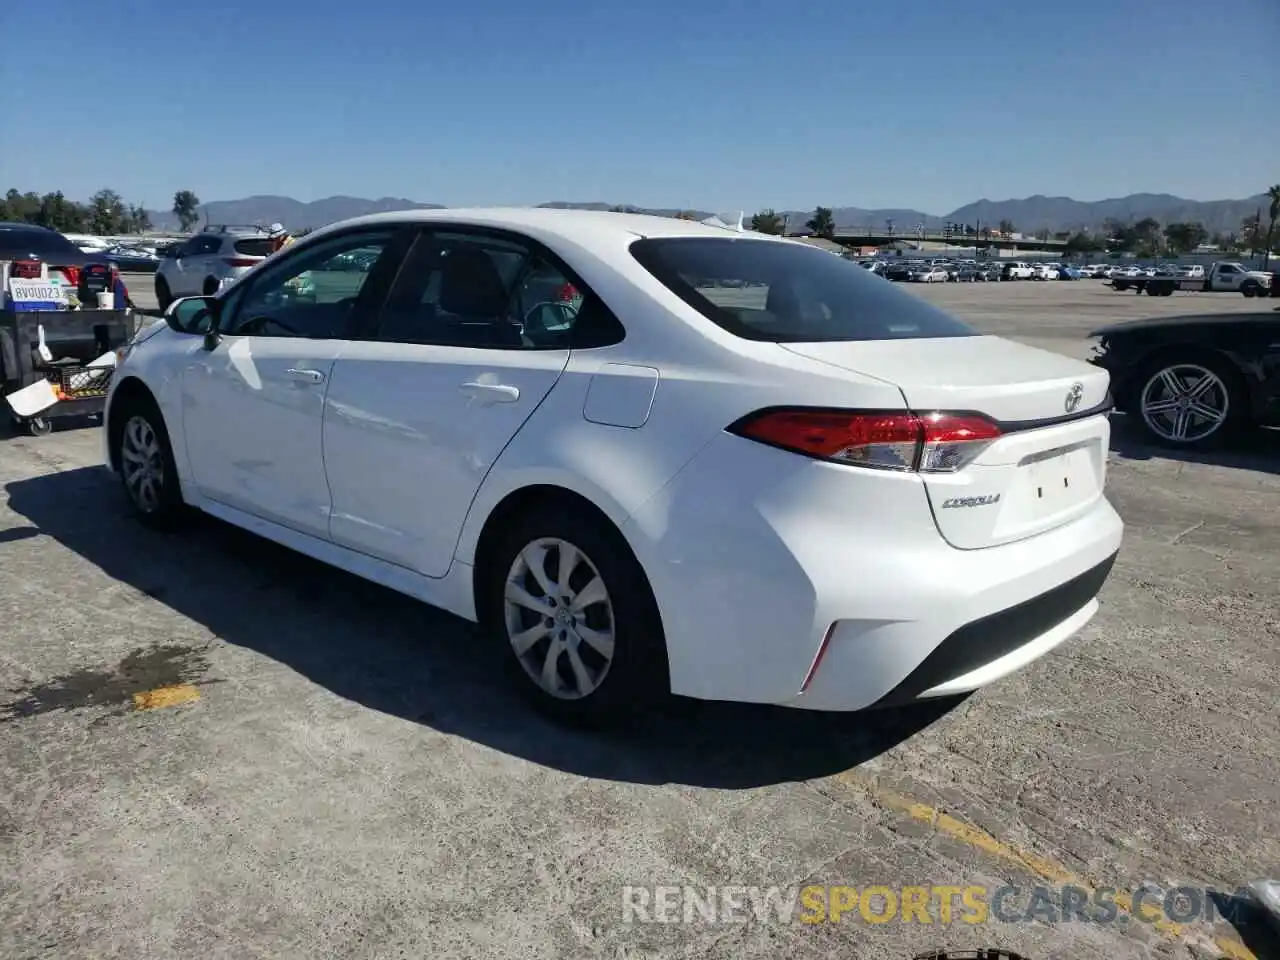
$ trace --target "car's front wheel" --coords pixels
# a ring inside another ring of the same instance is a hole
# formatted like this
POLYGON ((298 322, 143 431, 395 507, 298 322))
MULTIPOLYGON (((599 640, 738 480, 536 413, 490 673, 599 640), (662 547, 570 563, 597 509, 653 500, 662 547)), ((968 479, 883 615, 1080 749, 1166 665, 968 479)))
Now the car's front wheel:
POLYGON ((159 527, 168 526, 183 513, 183 503, 173 453, 162 416, 154 404, 136 400, 113 412, 112 432, 115 440, 116 459, 126 495, 139 517, 148 524, 159 527))
POLYGON ((490 635, 515 685, 540 709, 558 719, 589 724, 620 719, 670 691, 665 647, 660 620, 645 574, 621 535, 604 520, 565 505, 544 507, 518 518, 486 558, 480 608, 481 626, 490 635))
POLYGON ((1211 356, 1188 355, 1184 357, 1167 357, 1148 364, 1138 378, 1140 385, 1136 409, 1149 436, 1163 445, 1192 449, 1208 448, 1226 439, 1246 417, 1247 397, 1239 376, 1226 362, 1211 356))

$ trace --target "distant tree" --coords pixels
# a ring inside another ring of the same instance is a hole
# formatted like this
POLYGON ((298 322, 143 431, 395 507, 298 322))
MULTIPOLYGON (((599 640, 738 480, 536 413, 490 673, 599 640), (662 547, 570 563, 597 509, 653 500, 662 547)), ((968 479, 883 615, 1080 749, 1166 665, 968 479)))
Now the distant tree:
POLYGON ((1250 256, 1255 255, 1264 245, 1265 236, 1261 226, 1262 222, 1260 212, 1245 217, 1241 222, 1240 239, 1242 247, 1247 250, 1250 256))
POLYGON ((88 226, 91 232, 100 235, 108 235, 122 232, 126 224, 127 211, 120 195, 112 190, 104 188, 93 195, 89 202, 88 226))
POLYGON ((1176 222, 1165 226, 1163 233, 1170 252, 1177 254, 1183 254, 1193 251, 1208 239, 1208 230, 1200 222, 1176 222))
POLYGON ((35 222, 41 203, 41 197, 34 192, 22 193, 12 188, 7 191, 1 212, 4 220, 24 222, 35 222))
POLYGON ((1042 242, 1050 240, 1051 232, 1048 228, 1042 228, 1036 232, 1035 237, 1042 242))
POLYGON ((1003 236, 1009 236, 1016 231, 1015 225, 1007 219, 1000 220, 997 228, 999 233, 1003 236))
POLYGON ((1133 229, 1140 254, 1148 256, 1155 255, 1160 251, 1162 236, 1160 223, 1152 217, 1146 217, 1134 224, 1133 229))
POLYGON ((142 204, 129 206, 127 217, 127 233, 145 233, 153 229, 153 224, 149 213, 142 204))
POLYGON ((1101 239, 1091 234, 1083 232, 1078 232, 1067 239, 1065 249, 1068 254, 1085 254, 1104 250, 1106 245, 1101 239))
POLYGON ((178 218, 182 232, 188 232, 199 219, 199 211, 200 201, 194 192, 187 190, 180 190, 175 193, 173 200, 172 212, 178 218))
POLYGON ((84 229, 85 216, 80 204, 67 200, 61 190, 44 195, 41 199, 39 208, 35 214, 33 222, 60 232, 78 232, 84 229))
POLYGON ((759 212, 753 215, 750 222, 750 228, 754 231, 767 234, 780 235, 784 233, 785 225, 783 217, 770 208, 759 212))
POLYGON ((829 239, 834 239, 835 231, 835 223, 832 209, 820 206, 814 209, 813 216, 807 221, 805 225, 812 235, 829 239))
POLYGON ((1277 220, 1280 219, 1280 184, 1269 187, 1267 194, 1269 201, 1269 223, 1264 246, 1264 255, 1263 270, 1267 269, 1269 265, 1269 259, 1275 232, 1277 220))

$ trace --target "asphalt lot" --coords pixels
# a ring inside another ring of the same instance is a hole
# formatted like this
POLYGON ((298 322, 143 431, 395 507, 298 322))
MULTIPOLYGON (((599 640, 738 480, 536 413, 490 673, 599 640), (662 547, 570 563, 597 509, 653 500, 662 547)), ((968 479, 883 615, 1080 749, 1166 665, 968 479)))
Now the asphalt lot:
MULTIPOLYGON (((170 536, 151 533, 130 520, 114 481, 101 470, 97 428, 63 428, 46 438, 0 438, 0 957, 600 957, 908 957, 925 950, 1000 946, 1033 958, 1280 956, 1258 918, 1151 924, 1135 918, 1121 895, 1115 923, 1016 923, 869 923, 852 912, 839 923, 624 923, 624 887, 647 885, 1012 885, 1133 889, 1145 882, 1232 890, 1280 866, 1280 717, 1280 443, 1271 433, 1213 459, 1172 459, 1138 443, 1117 417, 1109 492, 1127 523, 1127 539, 1096 618, 1082 634, 1025 670, 949 708, 834 717, 711 704, 679 704, 641 729, 596 735, 566 732, 534 717, 493 680, 468 625, 209 520, 170 536)), ((1120 318, 1200 311, 1243 311, 1258 302, 1219 294, 1140 298, 1086 283, 911 286, 989 331, 1082 357, 1087 329, 1120 318)))

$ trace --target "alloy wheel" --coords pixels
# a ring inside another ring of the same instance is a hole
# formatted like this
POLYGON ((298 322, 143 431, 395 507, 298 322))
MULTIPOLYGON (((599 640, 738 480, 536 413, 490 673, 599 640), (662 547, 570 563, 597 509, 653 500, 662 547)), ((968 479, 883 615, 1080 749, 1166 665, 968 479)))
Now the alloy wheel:
POLYGON ((504 616, 508 642, 527 675, 548 695, 560 700, 580 700, 594 693, 604 681, 613 662, 615 630, 613 601, 595 563, 575 545, 561 538, 550 537, 533 540, 515 557, 507 576, 504 591, 504 616))
POLYGON ((164 456, 160 441, 153 426, 145 416, 135 415, 128 420, 123 431, 121 447, 121 469, 126 489, 136 506, 144 513, 153 514, 162 507, 165 476, 164 456))
POLYGON ((1198 364, 1180 363, 1158 370, 1145 384, 1140 399, 1141 414, 1147 427, 1162 439, 1175 443, 1188 444, 1204 440, 1222 427, 1230 411, 1230 395, 1226 386, 1216 373, 1198 364))

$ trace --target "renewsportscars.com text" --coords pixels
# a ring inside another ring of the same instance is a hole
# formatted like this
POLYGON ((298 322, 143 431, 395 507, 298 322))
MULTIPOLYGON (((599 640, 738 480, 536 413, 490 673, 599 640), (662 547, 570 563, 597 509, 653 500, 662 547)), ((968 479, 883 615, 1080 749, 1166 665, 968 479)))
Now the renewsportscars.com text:
POLYGON ((624 923, 836 923, 840 922, 949 924, 960 923, 975 925, 991 922, 1090 923, 1104 924, 1129 921, 1186 923, 1198 920, 1211 922, 1224 915, 1215 904, 1241 901, 1205 888, 1184 886, 1168 888, 1147 884, 1128 892, 1109 887, 1092 890, 1072 886, 994 887, 972 885, 894 886, 811 885, 806 887, 654 885, 622 888, 622 918, 624 923))

